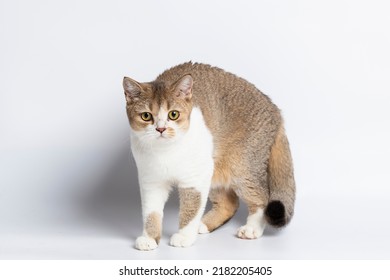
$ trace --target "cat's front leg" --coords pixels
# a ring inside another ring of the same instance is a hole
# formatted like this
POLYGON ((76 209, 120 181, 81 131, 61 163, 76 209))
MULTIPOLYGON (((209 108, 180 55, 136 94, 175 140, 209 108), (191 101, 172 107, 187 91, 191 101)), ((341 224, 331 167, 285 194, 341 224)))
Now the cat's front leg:
POLYGON ((177 247, 188 247, 192 245, 195 241, 197 237, 200 221, 206 205, 207 199, 208 190, 198 190, 195 188, 179 188, 180 207, 179 222, 179 232, 174 234, 171 238, 170 245, 177 247))
POLYGON ((159 242, 161 237, 162 227, 163 209, 168 197, 169 193, 169 188, 165 187, 158 186, 150 184, 141 184, 141 198, 142 202, 143 222, 143 234, 137 238, 135 243, 135 247, 140 250, 152 250, 158 247, 159 242))

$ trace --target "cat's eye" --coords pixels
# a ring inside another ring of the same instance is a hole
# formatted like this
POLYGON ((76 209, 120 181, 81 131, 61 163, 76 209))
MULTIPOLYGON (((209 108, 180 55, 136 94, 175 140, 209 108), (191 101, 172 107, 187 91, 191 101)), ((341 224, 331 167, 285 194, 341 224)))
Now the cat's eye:
POLYGON ((169 112, 168 115, 169 119, 172 120, 177 120, 179 118, 180 114, 178 111, 174 110, 173 110, 169 112))
POLYGON ((141 116, 142 120, 146 121, 150 121, 152 118, 152 114, 148 112, 144 112, 140 114, 142 115, 141 116))

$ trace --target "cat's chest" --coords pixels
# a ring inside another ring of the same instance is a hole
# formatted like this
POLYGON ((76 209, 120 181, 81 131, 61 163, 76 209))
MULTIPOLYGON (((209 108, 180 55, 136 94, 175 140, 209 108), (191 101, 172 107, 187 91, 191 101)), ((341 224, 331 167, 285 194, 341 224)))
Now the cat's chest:
POLYGON ((162 144, 157 148, 153 149, 137 149, 137 142, 132 143, 133 154, 137 164, 140 181, 146 182, 154 184, 161 183, 166 183, 170 184, 173 182, 179 184, 185 184, 189 185, 194 184, 199 177, 212 175, 214 166, 213 157, 213 138, 206 126, 201 113, 196 107, 191 114, 191 125, 185 137, 179 141, 169 145, 162 144))
POLYGON ((149 151, 145 153, 141 153, 137 155, 136 160, 139 174, 144 180, 169 181, 182 181, 205 169, 209 168, 212 161, 212 154, 206 145, 194 145, 193 141, 185 143, 181 143, 163 150, 149 151))

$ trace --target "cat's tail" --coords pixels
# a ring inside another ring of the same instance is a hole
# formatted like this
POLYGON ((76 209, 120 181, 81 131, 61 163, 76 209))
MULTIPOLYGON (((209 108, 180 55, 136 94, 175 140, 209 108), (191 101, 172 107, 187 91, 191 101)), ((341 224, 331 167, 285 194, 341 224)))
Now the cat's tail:
POLYGON ((275 141, 271 149, 268 167, 268 180, 270 191, 270 197, 269 202, 265 210, 266 219, 269 224, 275 227, 282 227, 288 224, 293 215, 295 198, 295 183, 293 171, 292 157, 291 156, 288 140, 285 134, 283 125, 282 124, 275 138, 275 141))

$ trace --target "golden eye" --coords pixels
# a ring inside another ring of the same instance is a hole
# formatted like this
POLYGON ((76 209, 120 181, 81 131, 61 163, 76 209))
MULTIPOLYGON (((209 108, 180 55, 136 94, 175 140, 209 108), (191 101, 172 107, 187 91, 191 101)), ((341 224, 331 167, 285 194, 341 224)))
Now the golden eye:
POLYGON ((146 121, 150 121, 152 118, 152 114, 148 112, 144 112, 140 114, 142 115, 141 116, 142 120, 146 121))
POLYGON ((172 120, 177 120, 179 118, 180 114, 178 111, 174 110, 172 112, 171 110, 168 114, 169 119, 172 120))

